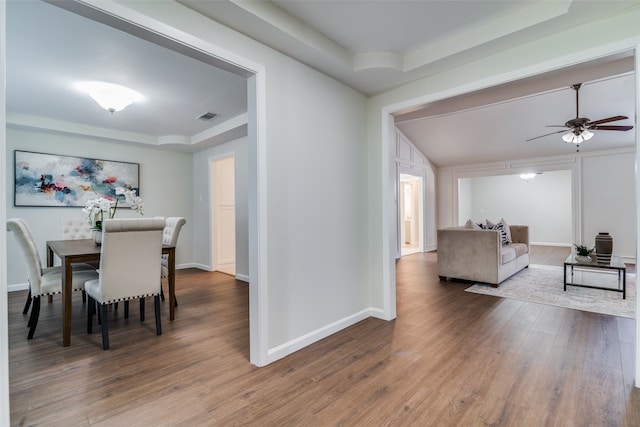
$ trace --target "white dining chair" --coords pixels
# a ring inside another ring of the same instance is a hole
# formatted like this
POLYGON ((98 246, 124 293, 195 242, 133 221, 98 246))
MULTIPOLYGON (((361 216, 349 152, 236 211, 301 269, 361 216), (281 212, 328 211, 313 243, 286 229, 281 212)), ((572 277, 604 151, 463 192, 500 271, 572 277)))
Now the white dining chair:
MULTIPOLYGON (((65 217, 61 218, 61 235, 63 240, 69 240, 92 239, 94 238, 95 231, 91 229, 91 226, 85 218, 81 216, 74 216, 72 217, 65 217)), ((85 263, 95 269, 99 268, 99 261, 88 261, 85 263)), ((86 297, 83 289, 82 300, 83 298, 83 303, 86 302, 86 297)))
MULTIPOLYGON (((186 222, 186 219, 182 217, 168 217, 165 219, 166 223, 163 233, 163 244, 168 245, 176 246, 181 229, 186 222)), ((168 255, 162 255, 161 281, 168 277, 168 255)), ((165 296, 161 287, 161 298, 164 302, 165 296)), ((175 296, 174 301, 175 306, 179 305, 175 296)))
MULTIPOLYGON (((24 254, 28 269, 29 291, 23 314, 27 314, 29 307, 33 304, 28 322, 29 331, 27 339, 32 339, 38 322, 40 309, 40 301, 42 296, 49 296, 62 293, 61 266, 43 268, 39 253, 28 224, 23 219, 17 218, 7 219, 7 230, 12 232, 19 244, 24 254)), ((75 264, 73 268, 72 281, 75 291, 82 291, 85 281, 97 278, 98 274, 92 267, 86 264, 75 264)))
POLYGON ((61 218, 61 233, 62 239, 67 240, 93 239, 94 235, 94 232, 86 219, 81 216, 75 216, 73 217, 65 217, 61 218))
MULTIPOLYGON (((88 307, 87 332, 92 334, 92 320, 96 303, 100 310, 103 350, 109 349, 107 306, 112 303, 134 299, 140 299, 140 320, 144 321, 144 297, 154 296, 156 334, 161 336, 160 295, 161 285, 157 278, 161 272, 162 236, 166 221, 156 218, 148 219, 111 219, 103 221, 103 238, 101 248, 99 275, 97 279, 86 281, 84 288, 89 298, 88 307)), ((124 312, 128 312, 126 303, 124 312)))

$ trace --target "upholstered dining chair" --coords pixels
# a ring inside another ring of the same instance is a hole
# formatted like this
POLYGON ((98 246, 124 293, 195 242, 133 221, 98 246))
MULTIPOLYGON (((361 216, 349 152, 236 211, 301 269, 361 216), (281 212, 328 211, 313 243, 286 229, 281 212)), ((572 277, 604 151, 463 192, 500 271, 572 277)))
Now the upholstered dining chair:
MULTIPOLYGON (((22 218, 7 219, 7 230, 13 233, 23 252, 28 267, 29 283, 29 290, 23 314, 27 314, 29 307, 33 304, 28 322, 29 331, 27 339, 32 339, 38 322, 40 310, 40 298, 45 295, 49 296, 61 293, 62 287, 61 266, 43 268, 39 253, 28 224, 22 218)), ((86 264, 76 264, 73 268, 72 281, 75 291, 83 290, 83 286, 86 281, 97 278, 98 274, 92 267, 86 264)))
MULTIPOLYGON (((186 223, 186 219, 182 217, 168 217, 165 219, 166 223, 163 233, 163 244, 175 246, 177 242, 182 226, 186 223)), ((168 277, 168 255, 162 255, 161 281, 168 277)), ((164 302, 165 296, 161 287, 161 298, 164 302)), ((178 305, 177 298, 174 297, 174 303, 176 307, 178 305)))
MULTIPOLYGON (((63 240, 93 239, 95 233, 91 228, 87 220, 81 216, 76 216, 72 217, 65 217, 61 218, 61 235, 63 240)), ((89 261, 85 263, 95 269, 99 268, 99 261, 89 261)), ((83 303, 87 300, 83 289, 82 292, 83 303)))
POLYGON ((90 239, 94 238, 94 232, 85 218, 81 216, 75 216, 73 217, 65 217, 61 218, 61 231, 62 239, 67 240, 90 239))
POLYGON ((157 280, 161 271, 162 237, 165 221, 157 218, 141 219, 129 218, 131 219, 111 219, 103 221, 103 231, 99 275, 97 279, 86 281, 84 288, 89 298, 88 309, 87 332, 92 334, 92 321, 96 303, 100 310, 103 350, 109 349, 107 306, 112 303, 134 299, 140 299, 140 319, 144 321, 144 298, 150 296, 154 297, 156 328, 157 335, 161 335, 160 298, 161 283, 157 280))

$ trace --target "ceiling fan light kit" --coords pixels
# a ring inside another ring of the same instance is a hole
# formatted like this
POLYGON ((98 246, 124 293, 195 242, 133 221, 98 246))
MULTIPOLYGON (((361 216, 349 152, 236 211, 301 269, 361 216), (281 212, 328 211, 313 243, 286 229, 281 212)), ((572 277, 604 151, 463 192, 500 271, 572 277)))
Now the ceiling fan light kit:
MULTIPOLYGON (((576 118, 568 121, 563 125, 550 125, 546 127, 563 127, 571 129, 562 136, 562 140, 567 143, 573 143, 577 145, 592 138, 594 134, 591 130, 627 131, 633 128, 633 126, 615 125, 607 125, 601 126, 605 123, 628 119, 628 116, 614 116, 603 119, 592 121, 588 118, 579 117, 579 93, 582 83, 577 83, 570 87, 575 90, 576 96, 576 118)), ((555 134, 567 132, 565 130, 554 132, 525 140, 529 141, 555 134)))
POLYGON ((594 134, 586 129, 585 130, 575 131, 571 131, 561 137, 563 140, 568 143, 580 144, 581 143, 592 138, 594 134))

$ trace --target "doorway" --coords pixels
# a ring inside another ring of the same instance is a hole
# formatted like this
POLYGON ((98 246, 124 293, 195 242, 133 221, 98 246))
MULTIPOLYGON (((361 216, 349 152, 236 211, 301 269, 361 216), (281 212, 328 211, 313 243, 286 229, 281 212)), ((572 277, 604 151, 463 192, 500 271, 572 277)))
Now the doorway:
POLYGON ((236 275, 236 217, 235 194, 235 155, 211 160, 210 179, 212 192, 211 197, 211 229, 212 233, 210 241, 213 247, 211 251, 212 257, 211 263, 213 270, 232 275, 236 275))
POLYGON ((399 217, 399 234, 400 240, 401 256, 405 256, 423 251, 423 181, 422 177, 404 173, 401 173, 399 183, 400 208, 399 217))
MULTIPOLYGON (((262 63, 243 57, 241 53, 233 53, 206 39, 197 37, 150 18, 133 9, 104 2, 88 5, 83 2, 56 2, 56 6, 98 22, 124 31, 160 46, 229 72, 245 77, 247 89, 247 114, 231 122, 232 128, 222 134, 225 141, 227 137, 235 137, 246 132, 248 153, 242 153, 248 160, 238 167, 247 178, 242 199, 236 198, 238 209, 246 209, 246 220, 241 224, 244 230, 243 239, 246 244, 246 259, 242 259, 246 279, 249 283, 249 320, 250 362, 258 367, 270 363, 268 348, 268 325, 267 296, 269 291, 265 263, 268 245, 266 205, 268 200, 264 189, 266 185, 266 112, 266 88, 265 67, 262 63)), ((209 215, 203 211, 212 206, 208 201, 196 212, 192 226, 197 230, 211 227, 209 215)), ((207 186, 210 181, 203 170, 202 176, 194 177, 194 185, 207 186)), ((212 244, 204 239, 194 239, 202 242, 202 247, 194 247, 194 251, 204 251, 212 248, 212 244)), ((0 253, 6 245, 6 230, 0 233, 0 253)), ((3 130, 6 126, 6 114, 0 107, 0 120, 3 130)), ((195 204, 204 202, 204 196, 195 193, 195 204)), ((5 18, 5 5, 0 3, 0 17, 5 18)), ((6 278, 0 281, 0 289, 6 290, 6 278)), ((201 262, 210 264, 210 252, 201 262)), ((0 209, 0 218, 6 218, 5 209, 0 209)), ((6 188, 4 177, 0 181, 0 188, 6 188)), ((0 146, 5 148, 5 139, 0 137, 0 146)), ((218 140, 211 135, 210 142, 217 144, 218 140)), ((0 341, 7 338, 0 329, 0 341)), ((0 32, 0 38, 5 36, 4 27, 0 32)), ((0 96, 5 97, 5 91, 0 89, 0 96)), ((209 237, 211 232, 207 231, 204 237, 209 237)), ((210 190, 203 188, 203 194, 210 190)), ((237 257, 236 262, 240 263, 241 259, 237 257)), ((0 297, 0 310, 3 303, 0 297)), ((198 155, 192 157, 197 160, 198 155)))

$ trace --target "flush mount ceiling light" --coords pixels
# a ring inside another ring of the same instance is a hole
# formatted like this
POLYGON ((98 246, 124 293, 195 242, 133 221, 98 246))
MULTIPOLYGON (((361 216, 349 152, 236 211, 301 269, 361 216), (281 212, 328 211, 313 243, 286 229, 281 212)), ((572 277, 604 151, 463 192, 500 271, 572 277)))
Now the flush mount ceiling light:
POLYGON ((534 178, 537 174, 538 173, 523 173, 519 175, 521 179, 529 181, 527 180, 529 180, 534 178))
POLYGON ((79 82, 74 86, 79 90, 88 94, 93 99, 103 108, 111 113, 117 112, 122 110, 134 102, 142 100, 143 96, 139 93, 133 90, 123 86, 111 83, 94 81, 88 82, 79 82))

